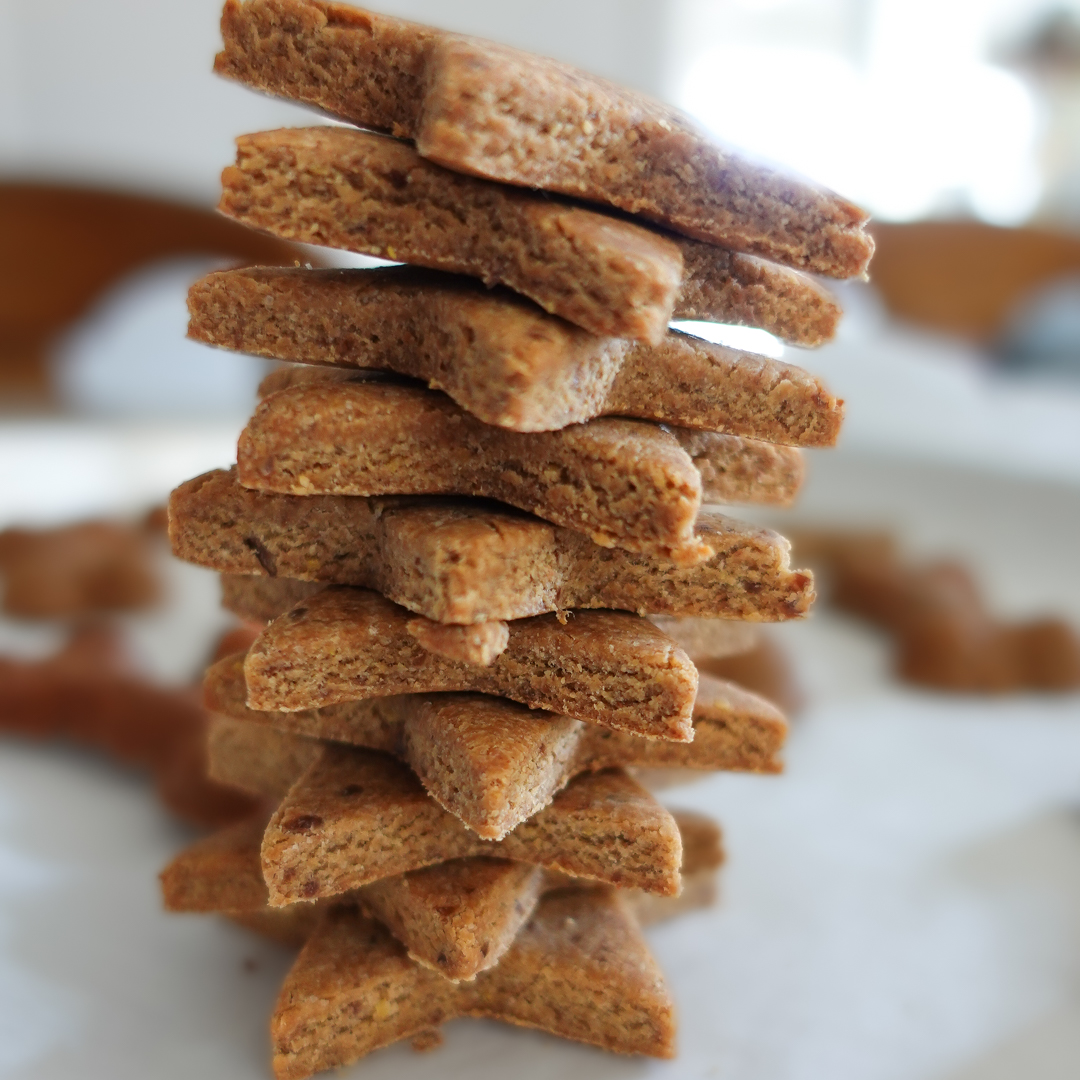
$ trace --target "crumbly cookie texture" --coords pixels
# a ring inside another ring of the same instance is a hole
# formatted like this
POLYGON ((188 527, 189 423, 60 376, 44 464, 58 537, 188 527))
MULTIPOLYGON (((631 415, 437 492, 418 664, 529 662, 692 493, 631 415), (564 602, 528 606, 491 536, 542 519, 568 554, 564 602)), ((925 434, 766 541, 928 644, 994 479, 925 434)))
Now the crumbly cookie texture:
MULTIPOLYGON (((464 410, 487 424, 520 432, 554 431, 602 416, 621 416, 737 436, 788 446, 827 447, 836 444, 844 413, 844 403, 827 392, 820 380, 800 369, 767 358, 714 345, 689 335, 672 331, 659 347, 628 344, 620 368, 608 363, 600 384, 581 371, 539 381, 521 391, 500 395, 498 380, 473 380, 463 393, 454 367, 450 378, 424 378, 433 389, 442 389, 464 410), (488 408, 489 400, 497 394, 511 406, 488 408)), ((330 366, 314 360, 315 366, 294 365, 277 369, 260 385, 261 396, 294 386, 353 382, 360 378, 373 381, 374 368, 358 372, 353 364, 330 366)), ((409 350, 410 362, 376 366, 406 375, 424 368, 420 351, 409 350)), ((511 376, 520 384, 520 371, 511 376)))
POLYGON ((405 950, 384 927, 347 906, 331 911, 299 955, 280 992, 271 1023, 277 1080, 299 1080, 321 1070, 347 1065, 381 1046, 426 1033, 457 1016, 486 1017, 545 1031, 619 1053, 674 1057, 675 1009, 635 919, 615 891, 567 889, 546 896, 499 964, 470 982, 454 983, 409 959, 405 950))
POLYGON ((692 743, 644 739, 478 694, 431 694, 376 698, 298 712, 264 712, 247 708, 241 655, 221 660, 207 672, 204 688, 206 706, 214 715, 209 742, 211 776, 257 795, 280 798, 314 758, 319 738, 393 753, 412 767, 431 796, 484 839, 497 839, 546 805, 576 774, 618 766, 778 773, 786 731, 785 719, 771 703, 730 683, 701 676, 694 710, 692 743))
POLYGON ((451 660, 425 650, 407 631, 408 612, 373 591, 332 586, 299 604, 269 625, 250 648, 244 663, 248 705, 255 710, 296 711, 386 695, 443 691, 471 691, 507 697, 524 704, 651 738, 687 741, 692 737, 691 717, 698 679, 696 668, 675 644, 647 620, 628 613, 605 611, 580 612, 562 624, 555 615, 538 616, 509 623, 509 644, 488 668, 451 660))
POLYGON ((406 631, 427 651, 451 660, 482 667, 489 667, 507 648, 509 641, 509 628, 505 621, 496 620, 468 625, 443 624, 420 616, 409 620, 406 624, 406 631))
POLYGON ((408 948, 410 958, 455 981, 471 979, 498 963, 536 907, 546 881, 541 867, 483 856, 453 860, 396 877, 373 883, 362 890, 362 908, 385 926, 408 948))
POLYGON ((550 611, 595 607, 730 620, 779 621, 805 616, 814 596, 812 575, 790 567, 788 542, 775 532, 741 523, 709 510, 698 514, 695 532, 716 554, 693 567, 678 567, 669 559, 598 546, 581 534, 514 511, 471 500, 337 496, 295 496, 252 491, 239 485, 234 471, 215 470, 186 482, 172 492, 169 511, 171 546, 178 557, 234 576, 223 581, 226 607, 247 619, 272 620, 327 582, 374 588, 406 608, 440 622, 468 624, 496 619, 513 620, 550 611))
POLYGON ((538 303, 543 309, 596 334, 660 341, 673 314, 683 278, 683 259, 678 243, 640 225, 537 194, 454 173, 424 159, 405 143, 341 126, 263 132, 239 137, 236 164, 223 170, 220 211, 240 222, 284 238, 341 249, 479 278, 487 285, 504 285, 538 303))
POLYGON ((238 480, 252 490, 299 495, 464 495, 498 499, 590 537, 596 544, 658 555, 687 566, 708 559, 713 552, 693 529, 702 501, 789 504, 802 482, 803 465, 799 450, 732 436, 619 419, 599 419, 553 432, 521 434, 481 423, 440 392, 364 380, 286 388, 261 401, 238 443, 238 480))
MULTIPOLYGON (((283 943, 299 946, 311 936, 324 912, 336 901, 354 902, 386 926, 414 960, 454 980, 469 979, 498 963, 532 913, 542 893, 569 887, 596 887, 594 883, 528 864, 482 856, 457 859, 375 882, 336 899, 270 909, 260 861, 260 846, 267 819, 258 814, 188 846, 173 859, 160 875, 165 908, 177 912, 217 912, 237 918, 246 926, 283 943)), ((677 810, 672 813, 681 834, 683 891, 676 898, 633 889, 620 892, 642 924, 655 922, 695 908, 708 906, 715 896, 716 872, 724 858, 720 827, 703 815, 677 810)))
MULTIPOLYGON (((321 744, 319 739, 289 732, 287 728, 254 724, 220 715, 211 715, 206 738, 208 776, 215 782, 261 798, 280 801, 295 782, 318 757, 321 744)), ((374 723, 365 727, 366 740, 361 744, 373 749, 392 750, 397 741, 381 746, 374 723)))
POLYGON ((194 842, 178 853, 159 874, 164 904, 167 910, 190 912, 234 912, 257 911, 266 906, 268 893, 261 873, 260 846, 267 819, 266 813, 257 813, 194 842))
POLYGON ((479 855, 509 858, 612 884, 631 886, 666 895, 678 895, 682 844, 673 818, 640 785, 621 770, 584 774, 574 779, 546 808, 524 822, 499 841, 484 841, 429 797, 413 772, 394 758, 370 751, 325 743, 316 760, 294 784, 272 817, 263 836, 261 861, 272 907, 336 895, 381 879, 456 858, 479 855))
MULTIPOLYGON (((408 267, 343 270, 256 267, 214 272, 196 282, 188 292, 188 336, 206 344, 289 362, 389 371, 420 379, 443 391, 483 422, 520 431, 553 430, 601 415, 630 416, 802 446, 833 446, 842 421, 842 405, 817 378, 794 366, 671 331, 656 345, 594 335, 552 315, 505 289, 488 290, 471 279, 408 267)), ((817 345, 830 338, 840 311, 815 282, 792 271, 777 270, 796 280, 782 284, 793 292, 800 285, 804 294, 789 317, 775 317, 740 308, 729 313, 730 321, 758 326, 801 345, 817 345)), ((758 291, 763 299, 777 300, 767 286, 758 291)))
POLYGON ((227 0, 222 20, 224 46, 215 63, 216 72, 265 91, 308 103, 355 123, 415 140, 421 153, 453 169, 527 187, 545 189, 619 207, 695 237, 844 279, 864 272, 874 243, 865 230, 866 212, 832 193, 747 160, 712 142, 680 112, 558 62, 485 41, 467 38, 340 4, 313 0, 227 0))

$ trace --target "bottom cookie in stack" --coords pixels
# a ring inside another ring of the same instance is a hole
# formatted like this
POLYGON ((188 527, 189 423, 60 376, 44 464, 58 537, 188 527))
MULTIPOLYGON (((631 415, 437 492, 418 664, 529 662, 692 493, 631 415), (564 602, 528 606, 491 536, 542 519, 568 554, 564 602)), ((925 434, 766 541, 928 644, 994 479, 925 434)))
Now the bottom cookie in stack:
POLYGON ((694 815, 672 816, 626 769, 640 767, 777 772, 787 725, 765 699, 698 674, 674 640, 646 619, 626 612, 578 611, 564 627, 554 613, 510 621, 507 647, 486 667, 440 658, 402 630, 407 614, 369 590, 332 586, 301 601, 262 630, 248 651, 218 660, 205 679, 211 777, 278 806, 196 844, 178 856, 162 875, 167 908, 223 913, 254 930, 302 949, 279 994, 271 1024, 276 1076, 293 1079, 345 1064, 402 1038, 431 1046, 443 1021, 466 1016, 500 1019, 624 1053, 669 1057, 674 1054, 675 1009, 639 925, 712 901, 722 853, 717 826, 694 815), (580 672, 577 683, 552 672, 580 672))
MULTIPOLYGON (((495 1018, 629 1054, 673 1056, 675 1025, 672 1001, 639 926, 713 902, 722 854, 719 828, 705 817, 665 810, 625 769, 636 767, 777 772, 787 724, 771 704, 730 684, 702 678, 688 697, 690 741, 651 738, 606 726, 623 715, 613 700, 590 723, 476 692, 426 692, 357 699, 292 712, 250 709, 247 700, 266 672, 236 653, 209 668, 204 686, 210 719, 210 775, 278 807, 193 844, 161 875, 167 908, 180 912, 219 912, 276 941, 303 948, 281 990, 271 1023, 276 1075, 287 1079, 346 1064, 377 1048, 411 1037, 430 1047, 442 1022, 464 1016, 495 1018)), ((281 627, 265 629, 254 649, 261 665, 274 658, 281 627)), ((644 662, 649 650, 622 651, 605 635, 627 678, 644 662)), ((402 643, 385 639, 366 654, 375 668, 402 643)), ((563 643, 573 656, 574 631, 589 627, 590 618, 579 613, 563 643)), ((521 644, 507 651, 521 669, 537 654, 521 644)), ((635 616, 619 613, 650 640, 659 632, 635 616)), ((496 678, 490 669, 472 669, 474 677, 496 678)), ((310 667, 307 653, 292 658, 310 667)))
POLYGON ((712 902, 723 853, 718 827, 700 815, 679 811, 674 817, 681 838, 683 891, 678 897, 612 887, 507 860, 482 856, 446 861, 314 903, 271 908, 259 853, 265 818, 255 817, 220 832, 183 850, 161 875, 167 908, 183 912, 219 912, 283 944, 304 945, 279 994, 271 1024, 275 1075, 289 1080, 350 1063, 368 1052, 402 1039, 421 1037, 429 1047, 434 1029, 457 1016, 480 1016, 540 1029, 617 1052, 670 1058, 674 1051, 674 1009, 639 927, 712 902))
MULTIPOLYGON (((732 539, 706 566, 684 569, 595 547, 557 559, 585 606, 567 613, 554 590, 555 573, 541 575, 530 610, 513 606, 525 555, 513 548, 498 560, 499 574, 480 573, 477 538, 541 540, 551 526, 454 500, 452 524, 461 521, 465 571, 422 575, 444 591, 411 609, 389 599, 390 579, 367 570, 334 584, 266 578, 284 590, 232 588, 228 603, 249 617, 270 619, 246 653, 223 658, 206 673, 210 776, 278 805, 273 812, 183 852, 164 875, 167 906, 176 911, 220 911, 275 939, 306 944, 282 991, 272 1025, 277 1075, 294 1078, 346 1063, 400 1038, 423 1037, 455 1015, 496 1017, 626 1053, 671 1056, 675 1026, 671 1002, 635 919, 654 919, 712 899, 720 833, 710 822, 676 820, 627 770, 635 768, 777 772, 787 724, 772 704, 732 684, 699 676, 691 659, 736 652, 752 640, 747 628, 726 620, 667 618, 664 628, 628 610, 596 610, 601 565, 617 561, 613 587, 636 609, 794 617, 809 599, 810 580, 788 568, 785 544, 773 535, 716 519, 713 532, 732 539), (484 622, 504 629, 490 656, 476 658, 449 646, 484 622), (469 623, 437 622, 466 599, 486 605, 469 623)), ((300 529, 292 518, 317 509, 292 495, 269 503, 288 520, 279 528, 264 496, 242 495, 224 473, 174 494, 172 531, 180 549, 223 571, 235 568, 220 552, 240 548, 278 570, 278 557, 305 550, 315 571, 331 562, 329 517, 369 507, 364 500, 321 499, 322 514, 300 529)), ((415 542, 388 547, 404 589, 416 589, 415 542)), ((377 515, 379 528, 415 518, 418 507, 405 501, 377 515)))

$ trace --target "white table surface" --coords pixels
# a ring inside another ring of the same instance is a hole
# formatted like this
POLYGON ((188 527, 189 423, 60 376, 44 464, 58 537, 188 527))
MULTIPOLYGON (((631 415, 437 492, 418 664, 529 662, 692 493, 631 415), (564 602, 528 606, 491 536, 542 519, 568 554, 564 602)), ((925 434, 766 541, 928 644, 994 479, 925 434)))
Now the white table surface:
MULTIPOLYGON (((903 688, 889 679, 887 643, 858 624, 823 611, 807 622, 775 630, 797 661, 812 704, 794 726, 782 778, 721 775, 663 793, 668 803, 705 809, 723 821, 730 855, 718 907, 649 931, 681 1012, 680 1058, 670 1063, 623 1060, 541 1035, 473 1021, 451 1023, 443 1050, 424 1056, 398 1046, 371 1056, 348 1075, 378 1077, 722 1077, 731 1080, 988 1080, 1057 1080, 1080 1072, 1080 696, 950 697, 903 688)), ((144 782, 90 753, 7 741, 0 745, 0 1076, 52 1080, 63 1078, 243 1080, 268 1076, 267 1017, 290 955, 214 918, 169 916, 161 911, 154 875, 189 835, 160 811, 144 782)), ((1080 488, 1069 484, 847 453, 813 454, 811 480, 793 522, 897 524, 913 552, 964 554, 1003 615, 1080 611, 1075 542, 1080 528, 1080 488)), ((168 573, 173 602, 168 611, 127 621, 147 668, 175 681, 192 675, 207 640, 220 625, 211 575, 177 564, 168 573)), ((66 428, 72 454, 93 445, 141 481, 96 489, 132 506, 173 469, 177 480, 228 455, 232 437, 222 429, 93 436, 66 428)), ((55 645, 56 631, 0 624, 0 648, 43 654, 55 645)), ((56 442, 28 429, 24 434, 56 452, 56 442)))

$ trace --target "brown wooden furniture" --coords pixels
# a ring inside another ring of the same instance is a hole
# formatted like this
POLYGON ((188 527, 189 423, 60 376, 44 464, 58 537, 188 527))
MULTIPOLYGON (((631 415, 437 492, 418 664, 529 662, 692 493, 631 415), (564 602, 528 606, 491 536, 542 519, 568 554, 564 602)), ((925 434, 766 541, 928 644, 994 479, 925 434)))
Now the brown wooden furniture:
POLYGON ((894 316, 981 342, 992 339, 1019 300, 1037 286, 1067 273, 1080 274, 1080 236, 1028 228, 1006 229, 975 222, 922 222, 907 224, 877 224, 871 229, 879 246, 870 266, 870 278, 894 316))
MULTIPOLYGON (((83 313, 109 285, 138 266, 172 255, 217 254, 234 257, 241 264, 289 265, 310 257, 298 247, 244 228, 207 210, 134 195, 49 185, 0 183, 0 407, 15 400, 47 405, 50 394, 44 358, 51 338, 83 313)), ((923 222, 910 224, 877 224, 872 228, 879 246, 871 267, 871 278, 894 316, 979 341, 992 338, 1015 303, 1035 286, 1065 273, 1080 273, 1080 236, 1033 229, 1001 229, 975 222, 923 222)))
POLYGON ((0 183, 0 405, 20 402, 46 406, 50 397, 45 357, 51 337, 82 314, 107 287, 134 268, 172 255, 207 254, 234 257, 239 264, 289 265, 311 257, 289 243, 248 230, 208 210, 127 194, 39 184, 0 183))

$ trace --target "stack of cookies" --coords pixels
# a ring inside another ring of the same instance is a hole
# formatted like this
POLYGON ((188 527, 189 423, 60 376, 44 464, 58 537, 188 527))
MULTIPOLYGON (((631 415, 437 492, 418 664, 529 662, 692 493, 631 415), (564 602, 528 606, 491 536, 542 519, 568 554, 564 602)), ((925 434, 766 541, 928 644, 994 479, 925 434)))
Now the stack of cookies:
POLYGON ((407 264, 367 270, 245 269, 209 275, 190 290, 190 336, 213 345, 288 362, 271 375, 239 443, 237 466, 189 480, 172 494, 169 531, 178 556, 223 573, 226 605, 261 629, 247 653, 221 659, 206 675, 212 776, 270 800, 272 810, 190 847, 162 875, 170 909, 221 912, 301 948, 271 1020, 276 1074, 302 1078, 406 1037, 429 1046, 442 1022, 459 1015, 494 1017, 631 1054, 672 1055, 674 1009, 638 925, 708 898, 722 854, 715 824, 664 809, 633 775, 637 769, 777 771, 786 723, 772 704, 734 685, 699 676, 694 664, 748 647, 747 624, 803 617, 814 596, 811 575, 791 569, 783 537, 733 520, 705 504, 790 502, 803 475, 798 447, 834 443, 843 405, 804 370, 668 330, 672 317, 749 324, 806 347, 829 339, 840 312, 807 271, 843 278, 863 273, 872 249, 857 207, 716 148, 674 111, 552 61, 322 0, 227 0, 217 71, 253 87, 315 106, 351 124, 242 136, 236 165, 224 171, 223 213, 266 232, 407 264))

